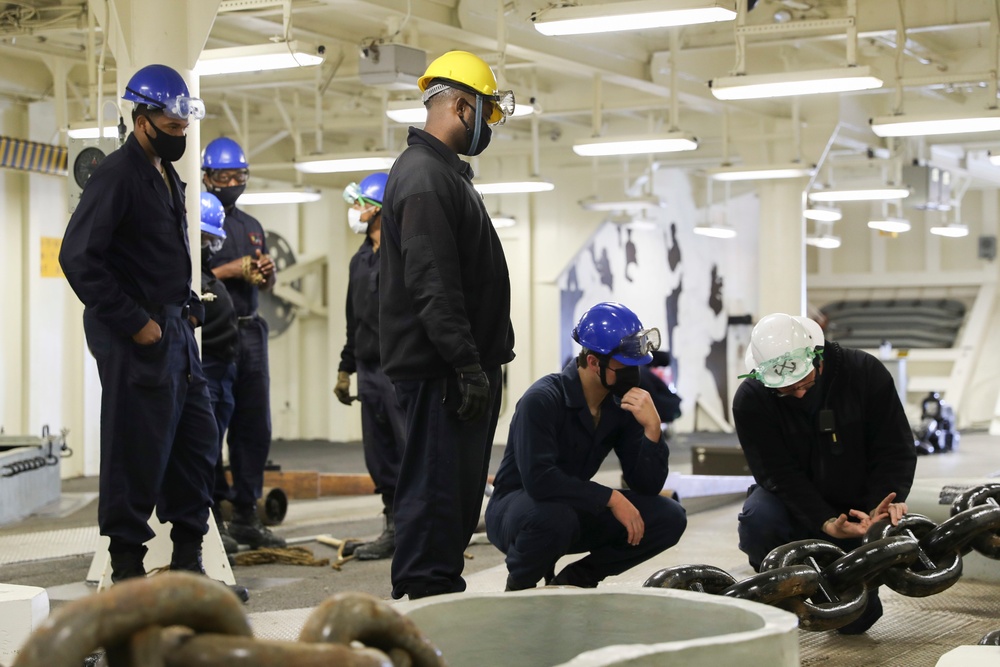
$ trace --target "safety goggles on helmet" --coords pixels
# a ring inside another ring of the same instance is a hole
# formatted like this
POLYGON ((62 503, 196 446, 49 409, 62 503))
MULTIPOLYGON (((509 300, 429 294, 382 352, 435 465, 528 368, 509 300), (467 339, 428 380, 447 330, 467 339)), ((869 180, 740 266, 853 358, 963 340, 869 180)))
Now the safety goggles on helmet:
POLYGON ((162 101, 153 98, 131 88, 126 88, 127 92, 141 99, 142 103, 153 108, 162 110, 169 117, 181 120, 200 120, 206 116, 206 108, 202 99, 185 96, 179 96, 162 101))
POLYGON ((359 202, 369 206, 376 206, 381 207, 380 203, 366 197, 362 193, 361 187, 356 183, 352 182, 343 190, 343 197, 345 201, 352 206, 359 202))
POLYGON ((649 329, 644 329, 623 338, 617 347, 612 351, 611 355, 620 355, 629 358, 638 359, 659 349, 661 342, 661 336, 658 328, 651 328, 649 329))
POLYGON ((812 347, 804 347, 792 351, 762 363, 758 368, 746 374, 738 376, 738 378, 753 378, 770 388, 781 388, 797 382, 806 376, 814 368, 814 359, 822 357, 822 349, 818 350, 812 347))
POLYGON ((423 95, 422 100, 425 104, 432 97, 450 88, 456 88, 473 94, 485 101, 489 101, 492 105, 487 121, 488 125, 495 126, 503 125, 509 117, 513 115, 515 107, 515 98, 512 90, 501 91, 497 90, 491 95, 485 95, 475 91, 467 86, 457 83, 453 84, 449 83, 437 83, 427 88, 423 95))

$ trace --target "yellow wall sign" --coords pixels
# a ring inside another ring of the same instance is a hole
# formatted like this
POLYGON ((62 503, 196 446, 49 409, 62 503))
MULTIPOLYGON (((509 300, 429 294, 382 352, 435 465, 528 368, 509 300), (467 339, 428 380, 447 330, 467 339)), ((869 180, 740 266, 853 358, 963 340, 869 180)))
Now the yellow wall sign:
POLYGON ((40 241, 41 257, 40 269, 41 277, 46 278, 62 278, 64 275, 58 261, 58 256, 60 251, 62 239, 58 237, 41 237, 40 241))

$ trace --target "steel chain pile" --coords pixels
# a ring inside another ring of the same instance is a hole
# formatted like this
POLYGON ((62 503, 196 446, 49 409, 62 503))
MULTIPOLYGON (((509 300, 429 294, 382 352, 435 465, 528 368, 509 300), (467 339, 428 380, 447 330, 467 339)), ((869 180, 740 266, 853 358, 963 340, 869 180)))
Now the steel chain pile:
POLYGON ((739 581, 722 569, 708 565, 689 565, 666 568, 654 573, 643 586, 682 589, 734 597, 777 606, 795 613, 803 630, 824 631, 842 627, 858 618, 866 607, 869 590, 884 584, 904 596, 923 597, 942 592, 957 582, 962 575, 962 557, 973 549, 989 558, 1000 559, 1000 484, 987 484, 964 491, 952 504, 950 518, 938 524, 923 515, 907 514, 893 527, 887 518, 873 524, 864 537, 862 546, 846 553, 834 544, 816 539, 796 541, 776 548, 763 560, 760 573, 739 581))
POLYGON ((308 618, 296 642, 259 640, 254 638, 241 602, 225 586, 206 577, 187 573, 170 572, 143 579, 133 579, 114 585, 110 590, 64 605, 30 636, 18 655, 13 667, 79 667, 97 647, 104 647, 109 667, 207 667, 219 665, 242 665, 262 667, 444 667, 445 663, 439 652, 410 620, 379 599, 360 593, 338 593, 324 602, 308 618))

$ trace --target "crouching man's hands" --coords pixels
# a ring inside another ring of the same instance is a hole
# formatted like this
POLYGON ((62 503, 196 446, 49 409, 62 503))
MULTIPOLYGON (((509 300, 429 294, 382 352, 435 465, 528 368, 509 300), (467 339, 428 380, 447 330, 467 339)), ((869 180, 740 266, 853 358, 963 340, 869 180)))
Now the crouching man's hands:
POLYGON ((639 512, 631 502, 618 490, 613 490, 607 505, 611 510, 613 515, 626 529, 628 533, 628 543, 633 546, 639 545, 644 533, 644 523, 639 512))

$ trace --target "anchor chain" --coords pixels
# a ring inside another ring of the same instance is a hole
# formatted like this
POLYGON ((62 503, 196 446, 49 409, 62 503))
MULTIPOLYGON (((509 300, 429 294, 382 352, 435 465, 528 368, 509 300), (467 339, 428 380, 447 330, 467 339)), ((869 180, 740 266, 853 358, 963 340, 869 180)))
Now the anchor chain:
POLYGON ((126 580, 103 592, 67 604, 55 612, 27 639, 12 667, 77 667, 99 647, 105 648, 108 667, 208 667, 218 665, 251 665, 258 667, 446 667, 440 653, 411 621, 382 601, 363 593, 339 593, 321 604, 307 620, 297 642, 261 640, 254 638, 241 603, 224 585, 205 577, 183 572, 168 572, 151 577, 126 580))
POLYGON ((953 501, 950 517, 939 524, 920 514, 905 514, 895 527, 887 518, 876 522, 868 530, 860 546, 848 552, 829 542, 817 539, 795 541, 775 548, 762 561, 759 573, 739 581, 720 568, 708 565, 684 565, 662 569, 647 579, 643 586, 689 590, 745 599, 781 607, 796 614, 803 630, 822 631, 843 627, 859 617, 867 605, 869 591, 883 584, 903 595, 921 597, 940 593, 955 584, 962 575, 962 557, 973 550, 989 558, 1000 559, 1000 484, 985 484, 965 491, 953 501))

